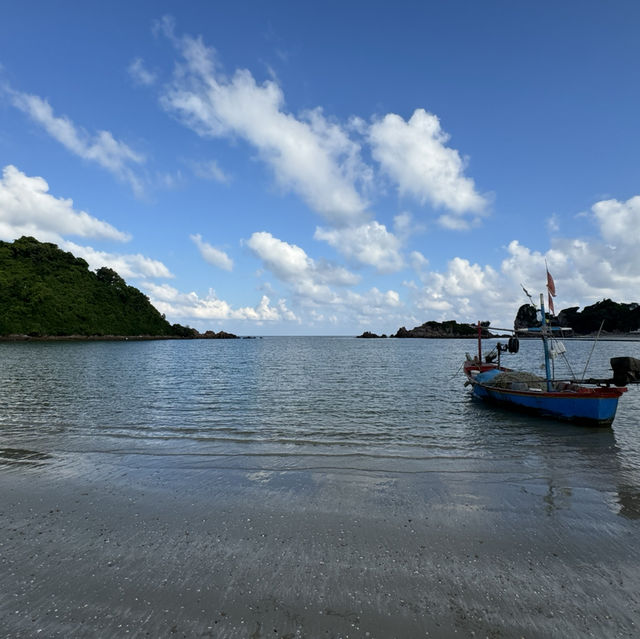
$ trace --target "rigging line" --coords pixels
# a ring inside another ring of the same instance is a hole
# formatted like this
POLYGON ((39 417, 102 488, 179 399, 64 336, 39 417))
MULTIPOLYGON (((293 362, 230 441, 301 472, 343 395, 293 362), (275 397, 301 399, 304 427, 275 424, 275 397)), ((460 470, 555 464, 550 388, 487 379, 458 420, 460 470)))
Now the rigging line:
POLYGON ((604 318, 602 321, 595 340, 593 344, 592 348, 586 363, 585 366, 581 380, 582 381, 584 380, 589 363, 594 350, 600 336, 600 334, 604 324, 604 318))
MULTIPOLYGON (((570 374, 571 372, 571 377, 575 377, 575 375, 571 365, 568 359, 565 351, 561 353, 564 362, 569 370, 570 374)), ((563 343, 558 340, 552 337, 552 342, 555 344, 561 344, 563 343)))
POLYGON ((450 377, 448 381, 451 381, 456 378, 458 374, 462 369, 464 365, 464 361, 457 370, 454 375, 450 377))
POLYGON ((566 353, 562 353, 562 355, 563 359, 569 370, 572 378, 575 377, 572 367, 566 355, 566 353))

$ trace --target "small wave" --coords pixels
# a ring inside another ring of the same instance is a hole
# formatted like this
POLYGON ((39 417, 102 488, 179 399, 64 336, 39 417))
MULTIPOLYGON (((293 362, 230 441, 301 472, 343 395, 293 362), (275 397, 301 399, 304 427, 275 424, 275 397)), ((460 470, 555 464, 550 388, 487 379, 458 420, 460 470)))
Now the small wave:
POLYGON ((40 465, 53 457, 49 454, 25 449, 13 448, 0 448, 0 465, 40 465))

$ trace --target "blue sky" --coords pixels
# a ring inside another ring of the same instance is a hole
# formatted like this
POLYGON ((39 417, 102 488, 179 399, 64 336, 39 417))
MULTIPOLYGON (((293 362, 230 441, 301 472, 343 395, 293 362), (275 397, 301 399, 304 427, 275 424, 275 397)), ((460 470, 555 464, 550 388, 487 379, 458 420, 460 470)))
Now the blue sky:
POLYGON ((556 310, 609 298, 624 302, 640 301, 640 37, 640 4, 636 2, 220 2, 28 2, 4 4, 0 27, 0 239, 9 241, 27 233, 84 257, 94 269, 107 264, 144 292, 171 322, 244 334, 360 334, 364 329, 386 334, 430 320, 491 321, 494 326, 510 326, 523 297, 521 283, 531 292, 544 291, 546 261, 557 285, 556 310))

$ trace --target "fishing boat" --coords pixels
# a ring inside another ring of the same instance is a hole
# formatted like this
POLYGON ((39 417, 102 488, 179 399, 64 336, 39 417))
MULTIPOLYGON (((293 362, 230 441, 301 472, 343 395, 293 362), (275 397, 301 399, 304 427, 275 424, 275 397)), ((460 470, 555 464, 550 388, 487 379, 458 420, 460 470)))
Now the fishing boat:
POLYGON ((518 353, 519 345, 517 334, 510 338, 507 344, 498 344, 494 352, 483 359, 482 352, 483 326, 478 322, 478 354, 473 357, 468 354, 462 368, 467 378, 465 385, 470 385, 474 396, 487 402, 507 408, 587 426, 606 427, 611 425, 615 417, 619 399, 627 390, 627 384, 640 383, 640 360, 629 357, 617 357, 610 360, 613 373, 612 378, 600 379, 554 379, 551 368, 552 359, 566 350, 553 334, 561 333, 562 328, 549 326, 545 311, 543 294, 540 298, 541 327, 528 330, 540 336, 543 345, 545 364, 545 378, 526 371, 517 371, 501 366, 500 357, 503 352, 518 353))

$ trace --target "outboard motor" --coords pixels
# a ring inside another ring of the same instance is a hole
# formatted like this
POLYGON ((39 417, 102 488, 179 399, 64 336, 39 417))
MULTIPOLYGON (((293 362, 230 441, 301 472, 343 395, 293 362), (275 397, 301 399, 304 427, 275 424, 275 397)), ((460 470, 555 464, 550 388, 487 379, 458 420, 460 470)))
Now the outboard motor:
POLYGON ((613 371, 613 380, 615 385, 620 387, 625 386, 630 383, 640 383, 640 360, 630 357, 616 357, 610 359, 610 364, 613 371))

